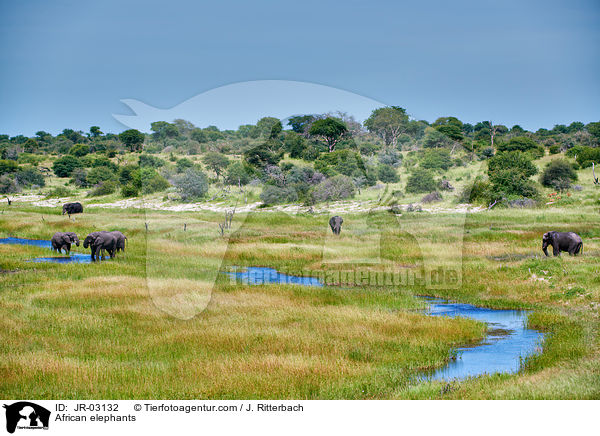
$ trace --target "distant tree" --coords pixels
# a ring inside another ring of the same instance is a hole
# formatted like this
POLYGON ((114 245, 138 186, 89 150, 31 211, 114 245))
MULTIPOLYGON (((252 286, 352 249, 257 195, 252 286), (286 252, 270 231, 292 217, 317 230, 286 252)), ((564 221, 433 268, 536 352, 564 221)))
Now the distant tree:
POLYGON ((411 193, 426 193, 434 191, 438 188, 438 184, 435 180, 432 173, 429 170, 421 168, 415 168, 411 173, 407 179, 406 192, 411 193))
POLYGON ((596 143, 600 143, 600 122, 594 122, 587 124, 585 127, 586 129, 594 139, 596 143))
POLYGON ((249 183, 251 178, 248 170, 240 161, 236 161, 231 163, 227 168, 225 178, 225 182, 229 185, 245 185, 249 183))
POLYGON ((345 124, 338 119, 329 117, 329 118, 316 120, 312 125, 309 131, 310 135, 321 137, 324 139, 328 147, 329 152, 333 152, 337 143, 347 132, 347 128, 345 124))
POLYGON ((100 129, 100 127, 98 126, 91 126, 89 132, 90 130, 90 133, 91 137, 96 138, 102 135, 103 133, 100 129))
POLYGON ((573 121, 568 127, 568 132, 571 133, 577 132, 583 130, 585 127, 584 123, 576 121, 573 121))
POLYGON ((175 119, 172 124, 177 128, 179 135, 186 136, 188 136, 196 127, 194 124, 189 121, 182 119, 175 119))
POLYGON ((453 143, 448 136, 436 129, 432 127, 427 127, 425 130, 425 134, 422 140, 422 144, 424 148, 435 148, 450 147, 453 143))
POLYGON ((497 149, 499 152, 514 151, 529 152, 533 157, 537 158, 542 157, 545 153, 544 147, 536 143, 532 138, 525 136, 515 136, 507 142, 498 144, 497 149))
POLYGON ((141 151, 143 142, 145 138, 144 134, 139 131, 135 129, 129 129, 119 134, 119 138, 123 144, 125 144, 132 152, 137 151, 141 151))
POLYGON ((306 135, 312 123, 317 118, 313 115, 300 115, 298 116, 294 116, 289 118, 287 124, 291 127, 293 131, 299 134, 306 135))
POLYGON ((365 127, 371 132, 381 137, 384 141, 386 145, 390 145, 396 147, 399 137, 406 132, 409 126, 409 118, 405 109, 398 106, 392 106, 376 109, 374 110, 364 123, 365 127))
POLYGON ((62 133, 58 136, 62 136, 74 143, 81 143, 86 142, 87 139, 83 136, 81 132, 70 129, 66 128, 68 129, 63 129, 62 133))
POLYGON ((490 181, 494 199, 498 200, 506 197, 513 196, 533 198, 537 197, 539 194, 533 183, 529 178, 537 173, 537 167, 533 164, 530 154, 519 151, 501 152, 488 160, 488 176, 490 181))
POLYGON ((255 146, 245 151, 243 155, 245 160, 249 165, 259 169, 263 168, 267 165, 277 165, 282 158, 283 153, 278 148, 272 141, 268 141, 255 146))
POLYGON ((0 175, 1 175, 18 171, 18 164, 15 162, 11 160, 0 160, 0 175))
POLYGON ((377 169, 378 178, 381 182, 386 183, 396 183, 400 181, 400 177, 395 169, 388 165, 380 164, 377 169))
POLYGON ((39 141, 46 142, 53 137, 52 136, 50 133, 43 131, 37 131, 35 134, 38 138, 39 141))
POLYGON ((421 167, 427 169, 435 169, 448 170, 452 164, 452 162, 449 150, 445 149, 435 149, 431 150, 427 150, 424 154, 420 164, 421 167))
POLYGON ((207 142, 208 138, 203 130, 204 129, 196 128, 191 131, 190 136, 191 139, 200 143, 202 143, 207 142))
POLYGON ((454 141, 462 141, 463 137, 463 124, 458 118, 454 117, 440 117, 432 124, 432 128, 433 127, 454 141))
POLYGON ((151 129, 153 132, 153 136, 154 138, 163 142, 163 146, 166 147, 168 139, 177 137, 179 135, 179 131, 175 125, 164 121, 157 121, 152 123, 151 124, 151 129))
POLYGON ((271 130, 269 136, 269 138, 273 139, 278 138, 282 130, 282 125, 280 121, 278 120, 272 125, 271 130))
POLYGON ((273 117, 263 117, 257 122, 256 126, 258 130, 260 136, 269 138, 271 137, 272 129, 278 122, 280 126, 281 124, 280 119, 273 117))
POLYGON ((224 169, 228 166, 230 162, 228 158, 224 155, 220 153, 216 152, 207 152, 203 157, 203 162, 207 167, 213 171, 218 179, 222 173, 224 169))
POLYGON ((69 154, 70 154, 77 157, 82 157, 86 155, 90 152, 90 148, 88 145, 84 144, 76 144, 69 150, 69 154))
POLYGON ((295 158, 301 158, 306 147, 306 140, 300 135, 296 133, 292 132, 287 132, 284 138, 284 147, 286 151, 290 153, 290 157, 295 158))
POLYGON ((34 153, 38 151, 39 146, 37 141, 32 138, 28 138, 26 142, 23 145, 23 149, 22 147, 23 152, 28 153, 34 153))

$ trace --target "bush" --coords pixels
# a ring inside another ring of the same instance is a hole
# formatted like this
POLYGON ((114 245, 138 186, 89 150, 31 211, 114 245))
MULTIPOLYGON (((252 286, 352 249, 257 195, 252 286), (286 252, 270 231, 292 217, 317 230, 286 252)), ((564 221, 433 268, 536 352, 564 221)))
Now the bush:
POLYGON ((265 205, 269 205, 294 202, 298 200, 298 196, 296 190, 291 187, 280 187, 272 185, 265 185, 260 195, 260 199, 265 205))
POLYGON ((150 194, 156 192, 160 192, 166 190, 170 185, 168 181, 162 176, 153 168, 145 167, 140 169, 141 192, 144 194, 150 194))
POLYGON ((82 157, 90 153, 90 148, 88 145, 84 144, 76 144, 69 150, 69 154, 78 157, 82 157))
POLYGON ((390 166, 385 164, 380 164, 377 170, 378 178, 381 182, 386 183, 396 183, 400 181, 400 177, 397 172, 394 168, 390 166))
POLYGON ((328 179, 324 180, 313 188, 311 194, 311 198, 313 202, 336 201, 352 197, 355 193, 355 185, 350 177, 343 175, 338 175, 328 179))
POLYGON ((539 198, 539 192, 535 185, 529 178, 537 173, 537 167, 532 163, 530 154, 517 151, 499 153, 488 161, 488 174, 491 184, 491 200, 511 199, 523 197, 534 199, 539 198))
POLYGON ((165 165, 165 161, 157 157, 147 154, 141 154, 139 157, 139 166, 142 167, 150 167, 157 168, 161 167, 165 165))
POLYGON ((600 147, 595 148, 589 147, 576 146, 569 150, 568 155, 576 155, 576 160, 581 168, 587 168, 592 166, 592 163, 595 163, 596 165, 600 164, 600 147))
POLYGON ((519 136, 511 138, 507 143, 502 143, 498 144, 497 148, 499 152, 508 152, 515 151, 526 152, 530 154, 533 158, 539 158, 544 156, 545 152, 544 147, 540 145, 530 138, 525 136, 519 136))
POLYGON ((73 172, 71 182, 75 184, 76 186, 81 187, 85 187, 89 186, 89 184, 87 180, 87 171, 83 168, 76 168, 73 172))
POLYGON ((121 191, 121 195, 126 198, 135 197, 139 196, 139 191, 138 187, 134 184, 133 183, 129 183, 127 184, 122 186, 121 191))
POLYGON ((477 177, 471 185, 466 185, 462 191, 459 196, 459 202, 464 203, 478 203, 489 204, 491 197, 491 184, 487 181, 482 180, 480 177, 477 177))
POLYGON ((15 178, 7 174, 5 174, 0 176, 0 193, 5 194, 16 193, 20 191, 20 189, 16 182, 15 178))
POLYGON ((411 193, 422 193, 431 192, 435 190, 438 186, 432 174, 429 170, 420 168, 415 168, 407 180, 406 192, 411 193))
POLYGON ((116 178, 114 171, 113 173, 109 168, 101 166, 102 167, 95 167, 90 170, 86 177, 86 183, 92 186, 100 183, 106 181, 116 178))
POLYGON ((52 189, 47 193, 46 198, 56 198, 67 197, 71 195, 72 193, 70 190, 63 186, 59 186, 57 187, 52 189))
POLYGON ((92 191, 88 193, 88 196, 99 196, 108 195, 113 193, 117 190, 118 186, 118 182, 114 180, 108 180, 103 182, 102 182, 95 187, 92 191))
POLYGON ((139 183, 139 167, 135 165, 131 164, 120 167, 118 174, 119 182, 123 185, 127 184, 133 181, 137 177, 139 183))
POLYGON ((79 159, 75 157, 70 155, 66 155, 56 160, 53 165, 53 170, 56 176, 62 178, 66 177, 70 177, 73 171, 77 168, 82 167, 81 163, 79 159))
MULTIPOLYGON (((392 167, 396 168, 400 166, 402 162, 402 156, 396 149, 386 148, 379 153, 378 156, 379 163, 383 165, 388 165, 392 167)), ((361 150, 362 153, 362 147, 361 150)))
POLYGON ((15 178, 18 185, 26 187, 34 186, 41 187, 45 187, 45 181, 43 176, 40 171, 35 168, 31 167, 27 167, 19 170, 16 174, 15 178))
POLYGON ((186 170, 183 174, 176 177, 174 181, 174 184, 178 189, 181 195, 183 201, 189 201, 201 199, 206 195, 209 187, 207 177, 202 171, 193 168, 186 170))
POLYGON ((11 160, 0 160, 0 175, 9 173, 16 172, 18 168, 18 164, 15 162, 11 160))
POLYGON ((245 185, 249 183, 251 179, 250 175, 250 171, 239 161, 235 161, 230 164, 227 168, 225 178, 225 183, 229 185, 239 185, 237 184, 245 185))
POLYGON ((449 169, 451 165, 451 159, 450 152, 445 149, 435 149, 431 150, 427 150, 423 156, 420 166, 426 169, 441 169, 445 171, 449 169))
POLYGON ((540 176, 540 182, 543 186, 555 188, 560 191, 570 188, 571 183, 577 180, 577 174, 570 163, 565 159, 556 159, 547 164, 547 165, 540 176))
POLYGON ((560 153, 560 146, 558 144, 554 144, 549 147, 549 150, 550 154, 556 154, 560 153))
POLYGON ((193 167, 194 163, 189 159, 185 158, 182 158, 178 160, 177 159, 176 168, 177 173, 182 173, 186 170, 193 167))

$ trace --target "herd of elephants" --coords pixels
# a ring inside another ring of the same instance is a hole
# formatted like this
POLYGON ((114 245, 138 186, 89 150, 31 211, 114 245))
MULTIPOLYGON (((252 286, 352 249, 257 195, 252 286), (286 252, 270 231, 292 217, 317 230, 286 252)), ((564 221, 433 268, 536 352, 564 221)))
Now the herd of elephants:
MULTIPOLYGON (((112 259, 118 251, 124 251, 126 243, 127 237, 119 231, 96 231, 87 235, 83 244, 84 248, 90 247, 92 261, 98 260, 101 255, 103 260, 106 251, 112 259)), ((549 256, 547 249, 551 245, 554 257, 560 255, 560 252, 567 252, 571 255, 575 255, 583 253, 583 242, 580 236, 573 232, 564 232, 551 231, 544 233, 542 239, 542 249, 545 255, 549 256)), ((58 232, 53 235, 51 241, 53 249, 60 252, 64 249, 66 254, 69 254, 72 244, 80 245, 80 241, 74 232, 58 232)), ((83 206, 78 202, 73 203, 67 203, 63 205, 63 214, 69 215, 83 213, 83 206)), ((332 231, 335 235, 340 235, 343 222, 343 218, 339 216, 334 216, 328 221, 332 231)))

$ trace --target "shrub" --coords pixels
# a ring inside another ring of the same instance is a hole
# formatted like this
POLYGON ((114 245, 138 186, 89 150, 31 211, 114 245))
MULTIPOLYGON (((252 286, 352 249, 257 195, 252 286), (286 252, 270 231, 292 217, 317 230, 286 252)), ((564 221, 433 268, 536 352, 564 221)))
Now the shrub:
POLYGON ((32 186, 45 187, 45 181, 43 176, 40 171, 35 168, 31 167, 27 167, 19 170, 16 174, 15 178, 18 185, 28 187, 32 186))
POLYGON ((126 198, 135 197, 139 196, 139 190, 137 186, 135 184, 131 183, 127 183, 127 184, 122 186, 121 191, 121 195, 126 198))
POLYGON ((270 205, 284 203, 294 202, 298 200, 298 196, 296 190, 291 187, 280 187, 272 185, 265 185, 260 195, 261 201, 266 205, 270 205))
POLYGON ((421 167, 427 169, 437 169, 448 170, 452 164, 451 159, 450 152, 445 149, 432 149, 425 152, 421 161, 421 167))
POLYGON ((202 171, 192 168, 187 170, 181 175, 177 176, 174 180, 174 184, 178 189, 181 195, 183 201, 190 201, 200 199, 206 195, 209 187, 207 177, 202 171))
POLYGON ((595 148, 589 147, 576 146, 569 150, 568 154, 572 155, 576 155, 576 160, 581 168, 587 168, 592 166, 592 163, 595 163, 596 165, 600 164, 600 147, 595 148))
POLYGON ((314 187, 311 193, 311 198, 313 202, 336 201, 352 197, 355 193, 355 185, 350 177, 343 175, 338 175, 323 181, 314 187))
POLYGON ((120 167, 118 174, 119 182, 124 185, 133 181, 137 175, 139 180, 139 167, 135 165, 131 164, 120 167))
POLYGON ((494 149, 491 147, 487 147, 483 149, 480 154, 480 157, 484 159, 488 159, 494 156, 494 149))
POLYGON ((18 170, 18 164, 15 162, 11 160, 0 160, 0 175, 15 172, 18 170))
POLYGON ((518 136, 512 138, 507 142, 498 144, 497 148, 499 152, 507 152, 516 151, 525 152, 529 153, 532 157, 537 158, 544 156, 545 152, 544 147, 540 145, 530 138, 525 136, 518 136))
POLYGON ((15 193, 20 191, 20 189, 16 182, 15 178, 7 174, 5 174, 0 176, 0 194, 6 194, 15 193))
POLYGON ((235 161, 230 164, 227 168, 225 178, 225 182, 229 185, 239 185, 237 184, 245 185, 249 183, 251 179, 250 175, 250 171, 239 161, 235 161))
POLYGON ((397 172, 394 168, 390 166, 385 164, 380 164, 377 170, 378 178, 381 182, 386 183, 396 183, 400 181, 400 177, 397 172))
POLYGON ((114 171, 113 173, 108 167, 99 166, 101 167, 95 167, 90 170, 86 177, 86 182, 90 185, 95 185, 102 182, 116 178, 114 171))
POLYGON ((182 173, 189 168, 193 168, 194 164, 191 160, 186 158, 183 158, 176 161, 176 169, 177 173, 182 173))
POLYGON ((89 184, 87 180, 87 171, 83 168, 77 168, 73 171, 72 176, 72 183, 79 187, 85 187, 89 186, 89 184))
MULTIPOLYGON (((387 165, 396 168, 401 165, 402 161, 402 156, 396 149, 386 148, 379 153, 378 156, 379 163, 383 165, 387 165)), ((362 153, 362 146, 361 151, 362 153)))
POLYGON ((549 147, 549 150, 550 154, 556 154, 560 153, 560 146, 558 144, 554 144, 549 147))
POLYGON ((90 148, 88 145, 84 144, 76 144, 69 150, 69 154, 78 157, 82 157, 90 153, 90 148))
POLYGON ((70 177, 75 168, 79 168, 82 166, 80 160, 75 157, 70 155, 66 155, 56 160, 53 165, 53 170, 56 176, 62 178, 66 177, 70 177))
POLYGON ((540 176, 540 183, 547 187, 552 187, 560 191, 570 188, 571 182, 577 181, 577 174, 570 163, 565 159, 556 159, 547 164, 547 165, 540 176))
POLYGON ((21 153, 18 157, 18 163, 23 164, 30 164, 34 166, 36 166, 40 164, 44 159, 44 157, 42 156, 37 155, 29 153, 21 153))
POLYGON ((59 186, 52 189, 47 193, 46 198, 56 198, 67 197, 71 195, 72 193, 69 189, 63 186, 59 186))
POLYGON ((415 168, 407 180, 406 192, 411 193, 423 193, 430 192, 436 189, 438 185, 434 178, 432 174, 429 170, 420 168, 415 168))
POLYGON ((156 192, 160 192, 166 190, 170 185, 168 181, 162 176, 153 168, 145 167, 140 169, 141 192, 144 194, 150 194, 156 192))
POLYGON ((482 180, 480 177, 477 177, 472 184, 466 186, 462 191, 459 196, 459 201, 462 203, 480 203, 489 204, 491 197, 491 184, 487 181, 482 180))
POLYGON ((100 156, 93 160, 91 166, 94 168, 100 167, 104 167, 108 169, 108 171, 115 173, 117 172, 119 168, 118 165, 113 162, 108 158, 104 156, 100 156))
POLYGON ((88 193, 88 196, 99 196, 108 195, 113 193, 117 190, 118 186, 118 182, 114 180, 108 180, 103 182, 102 182, 95 187, 92 191, 88 193))

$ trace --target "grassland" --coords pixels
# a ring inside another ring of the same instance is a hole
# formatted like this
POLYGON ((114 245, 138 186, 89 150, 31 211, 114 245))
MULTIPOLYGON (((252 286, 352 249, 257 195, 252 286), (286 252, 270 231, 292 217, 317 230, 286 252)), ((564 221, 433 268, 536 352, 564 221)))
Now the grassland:
POLYGON ((34 207, 16 202, 0 214, 0 235, 47 239, 56 231, 75 230, 80 236, 97 229, 119 229, 129 236, 127 252, 111 261, 87 265, 26 263, 27 258, 48 254, 43 248, 0 245, 0 314, 0 396, 7 398, 500 398, 600 398, 600 348, 598 344, 600 300, 600 229, 595 195, 587 189, 579 205, 528 210, 499 209, 469 215, 406 213, 399 217, 386 212, 346 215, 341 237, 333 239, 327 227, 327 214, 236 213, 233 227, 223 238, 217 232, 223 214, 102 209, 89 207, 72 221, 55 209, 34 207), (549 332, 542 354, 528 360, 519 374, 486 376, 458 383, 421 382, 416 379, 420 371, 445 365, 454 346, 478 341, 486 333, 483 325, 470 320, 425 317, 419 310, 424 305, 413 295, 434 295, 496 308, 523 308, 532 310, 530 326, 549 332), (330 286, 314 288, 285 285, 253 286, 233 284, 221 272, 232 266, 270 266, 290 273, 357 270, 375 272, 396 268, 412 271, 424 269, 432 257, 435 263, 460 270, 461 285, 433 289, 422 283, 403 286, 330 286), (541 234, 549 229, 577 231, 585 241, 584 257, 542 258, 541 234))

